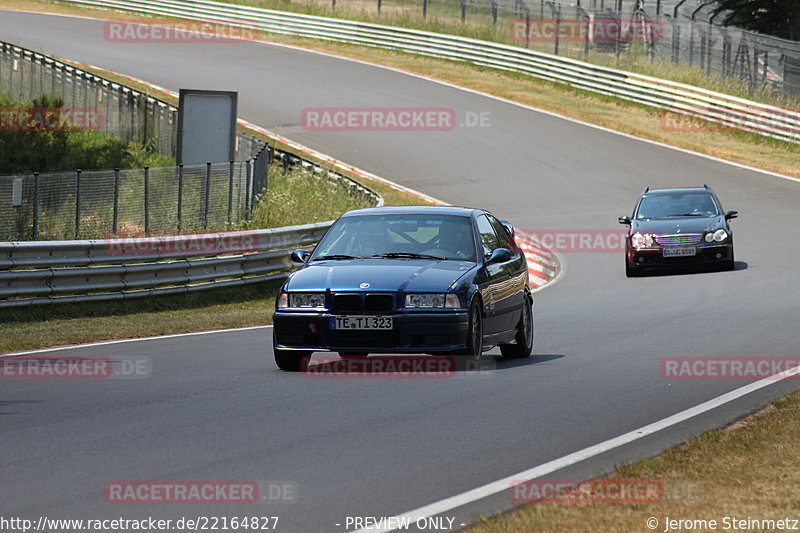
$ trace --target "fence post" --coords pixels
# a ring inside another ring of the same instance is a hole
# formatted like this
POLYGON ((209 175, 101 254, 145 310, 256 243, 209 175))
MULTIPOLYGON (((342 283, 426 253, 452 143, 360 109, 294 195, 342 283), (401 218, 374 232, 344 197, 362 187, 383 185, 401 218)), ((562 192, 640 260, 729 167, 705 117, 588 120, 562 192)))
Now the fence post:
POLYGON ((116 234, 118 231, 119 198, 120 172, 120 168, 114 168, 114 189, 113 208, 113 212, 112 233, 116 234))
POLYGON ((39 176, 39 172, 34 172, 34 189, 33 212, 33 226, 32 230, 33 234, 33 240, 38 240, 39 206, 40 187, 39 176))
POLYGON ((229 226, 232 220, 233 198, 234 172, 234 162, 232 159, 229 163, 229 172, 228 195, 228 211, 227 216, 229 226))
POLYGON ((460 0, 461 14, 461 21, 465 23, 466 13, 466 0, 460 0))
POLYGON ((531 29, 530 14, 530 10, 526 11, 525 21, 526 43, 526 48, 530 48, 530 37, 531 29))
POLYGON ((183 184, 184 171, 183 164, 178 164, 178 189, 177 212, 177 227, 178 231, 181 231, 182 221, 182 206, 183 184))
POLYGON ((207 228, 209 209, 210 190, 211 180, 211 162, 207 162, 205 187, 204 200, 203 228, 205 231, 207 228))
POLYGON ((379 16, 381 14, 382 0, 377 0, 377 10, 379 16))
POLYGON ((140 99, 144 101, 143 120, 143 131, 142 144, 146 146, 148 135, 148 121, 149 103, 147 97, 143 96, 140 99))
POLYGON ((149 232, 150 221, 149 212, 149 167, 145 165, 144 170, 144 219, 145 233, 148 234, 149 232))
POLYGON ((428 0, 423 0, 422 7, 422 13, 424 18, 428 17, 427 16, 428 4, 428 0))
POLYGON ((80 224, 81 200, 81 178, 82 170, 77 168, 76 175, 76 188, 75 195, 76 199, 75 218, 75 239, 79 240, 80 224))
POLYGON ((246 161, 246 171, 245 194, 245 209, 246 219, 249 220, 250 214, 250 207, 251 185, 252 162, 251 158, 246 161))
POLYGON ((554 10, 556 17, 556 25, 554 39, 554 55, 558 56, 559 52, 559 39, 561 20, 561 14, 560 5, 558 5, 558 9, 554 10))

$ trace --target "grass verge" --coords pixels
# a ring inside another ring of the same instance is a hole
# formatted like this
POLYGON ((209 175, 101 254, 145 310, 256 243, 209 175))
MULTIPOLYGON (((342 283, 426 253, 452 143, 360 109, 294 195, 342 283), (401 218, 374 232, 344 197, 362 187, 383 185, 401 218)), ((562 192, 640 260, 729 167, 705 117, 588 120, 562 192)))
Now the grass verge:
POLYGON ((257 203, 248 225, 248 229, 270 228, 319 222, 336 219, 343 213, 349 210, 373 206, 372 201, 348 194, 338 182, 296 168, 284 169, 277 163, 271 166, 267 195, 257 203))
POLYGON ((765 409, 724 429, 707 432, 658 456, 619 468, 612 474, 593 483, 592 487, 633 486, 634 479, 646 484, 657 483, 664 491, 659 501, 631 503, 599 503, 588 498, 582 503, 563 499, 526 505, 506 514, 491 518, 482 518, 480 522, 467 529, 467 533, 497 533, 585 531, 614 533, 622 531, 784 531, 792 528, 760 523, 755 527, 747 523, 731 528, 732 518, 764 520, 800 519, 800 500, 797 489, 800 484, 800 472, 796 467, 800 457, 800 392, 776 400, 765 409), (667 530, 667 517, 671 520, 706 520, 705 525, 697 523, 679 528, 674 524, 667 530), (648 520, 656 519, 656 528, 648 528, 648 520), (715 526, 708 525, 711 520, 717 521, 715 526))
POLYGON ((127 301, 54 305, 15 309, 0 309, 0 353, 103 340, 129 338, 271 324, 275 296, 280 286, 281 282, 265 282, 244 287, 208 290, 192 294, 141 298, 127 301))

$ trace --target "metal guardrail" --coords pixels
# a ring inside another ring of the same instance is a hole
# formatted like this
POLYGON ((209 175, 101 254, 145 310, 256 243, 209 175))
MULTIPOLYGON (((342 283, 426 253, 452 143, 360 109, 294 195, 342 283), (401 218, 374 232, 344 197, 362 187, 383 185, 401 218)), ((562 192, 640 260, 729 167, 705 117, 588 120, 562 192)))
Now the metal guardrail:
POLYGON ((260 282, 285 277, 292 268, 290 256, 292 249, 315 244, 333 222, 273 229, 214 234, 126 239, 72 241, 45 241, 0 243, 0 307, 12 307, 46 303, 106 300, 176 293, 260 282), (199 248, 205 248, 205 256, 197 257, 199 248))
POLYGON ((268 32, 399 50, 404 52, 472 63, 493 68, 521 73, 680 114, 790 142, 800 142, 800 112, 780 108, 688 85, 530 50, 520 47, 462 37, 394 27, 263 9, 203 0, 67 0, 70 4, 111 9, 145 15, 208 21, 217 20, 233 26, 268 32))

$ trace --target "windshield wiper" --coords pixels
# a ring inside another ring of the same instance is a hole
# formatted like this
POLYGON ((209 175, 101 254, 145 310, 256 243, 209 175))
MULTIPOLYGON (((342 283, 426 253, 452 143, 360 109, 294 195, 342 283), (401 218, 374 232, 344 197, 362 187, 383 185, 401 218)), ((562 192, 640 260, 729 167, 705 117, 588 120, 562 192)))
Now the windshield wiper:
POLYGON ((447 258, 432 255, 415 253, 407 252, 393 252, 389 253, 383 253, 370 256, 376 258, 400 258, 423 259, 444 260, 447 258))
POLYGON ((685 214, 678 214, 670 215, 666 218, 676 217, 693 216, 699 216, 706 217, 710 216, 704 213, 687 213, 685 214))
POLYGON ((321 260, 341 260, 358 259, 362 259, 362 257, 355 256, 343 254, 331 254, 329 255, 324 255, 313 258, 314 261, 321 260))

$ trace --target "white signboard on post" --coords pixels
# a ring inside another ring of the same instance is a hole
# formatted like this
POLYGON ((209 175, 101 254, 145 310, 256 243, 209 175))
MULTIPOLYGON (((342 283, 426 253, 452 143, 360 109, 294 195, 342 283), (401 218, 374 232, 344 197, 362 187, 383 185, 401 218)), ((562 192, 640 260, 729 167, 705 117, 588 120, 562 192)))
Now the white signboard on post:
POLYGON ((208 162, 223 162, 235 159, 237 107, 238 92, 182 89, 180 94, 178 121, 178 150, 177 159, 179 164, 188 165, 204 164, 208 162))

